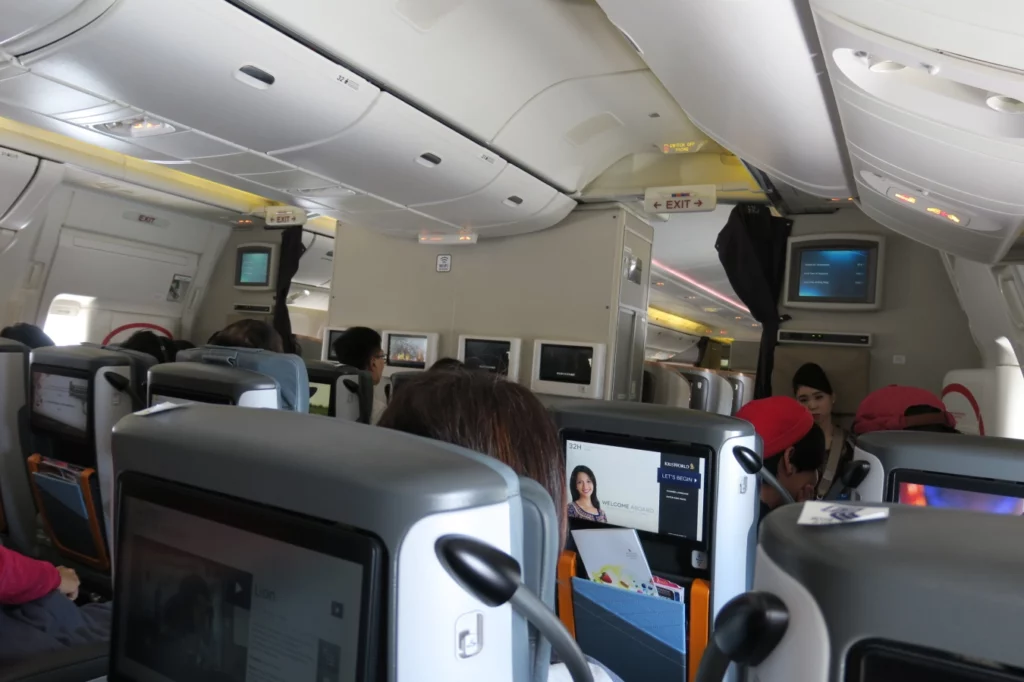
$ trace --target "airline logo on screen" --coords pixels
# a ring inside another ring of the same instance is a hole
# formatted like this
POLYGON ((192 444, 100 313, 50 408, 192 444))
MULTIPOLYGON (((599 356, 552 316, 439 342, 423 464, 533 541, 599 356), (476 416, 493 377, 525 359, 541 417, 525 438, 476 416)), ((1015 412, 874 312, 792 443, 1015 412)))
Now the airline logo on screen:
POLYGON ((696 470, 696 464, 692 463, 688 463, 665 461, 662 467, 658 467, 658 480, 659 484, 668 484, 687 487, 700 488, 701 484, 701 476, 696 470))

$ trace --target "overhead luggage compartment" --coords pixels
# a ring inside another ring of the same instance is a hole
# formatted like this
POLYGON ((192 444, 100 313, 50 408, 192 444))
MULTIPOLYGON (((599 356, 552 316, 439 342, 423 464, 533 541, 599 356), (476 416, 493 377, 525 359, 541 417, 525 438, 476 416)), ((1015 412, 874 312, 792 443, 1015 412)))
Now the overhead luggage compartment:
POLYGON ((138 108, 166 122, 195 129, 252 150, 266 152, 305 145, 334 136, 355 122, 370 106, 380 91, 354 74, 297 43, 223 0, 122 0, 85 30, 45 49, 21 57, 21 61, 35 73, 138 108))
POLYGON ((116 0, 0 0, 0 49, 9 54, 21 54, 41 47, 66 37, 93 21, 111 6, 116 0))
POLYGON ((998 262, 1018 239, 1024 220, 1024 82, 1017 59, 1006 64, 986 63, 986 58, 1010 58, 1024 41, 1024 26, 1022 9, 1013 1, 988 0, 988 11, 980 12, 970 3, 870 0, 854 3, 831 0, 813 0, 812 6, 842 120, 863 211, 877 221, 917 241, 965 258, 988 263, 998 262))
POLYGON ((841 147, 841 136, 830 112, 831 95, 812 24, 801 16, 801 0, 734 0, 727 2, 682 2, 675 0, 597 0, 612 22, 636 43, 648 65, 695 124, 724 147, 776 179, 814 196, 845 199, 853 194, 841 147))
POLYGON ((0 100, 101 134, 115 147, 129 144, 160 154, 160 160, 190 160, 180 170, 273 198, 284 192, 304 207, 395 234, 492 228, 531 231, 552 226, 575 203, 543 180, 509 164, 501 156, 224 0, 114 0, 113 5, 93 22, 68 37, 31 52, 17 54, 17 61, 0 68, 0 100), (355 210, 353 200, 369 201, 373 207, 355 210))
POLYGON ((387 93, 382 93, 365 117, 340 135, 323 143, 273 155, 285 161, 334 179, 341 183, 404 205, 429 203, 472 194, 492 181, 506 165, 505 160, 387 93))

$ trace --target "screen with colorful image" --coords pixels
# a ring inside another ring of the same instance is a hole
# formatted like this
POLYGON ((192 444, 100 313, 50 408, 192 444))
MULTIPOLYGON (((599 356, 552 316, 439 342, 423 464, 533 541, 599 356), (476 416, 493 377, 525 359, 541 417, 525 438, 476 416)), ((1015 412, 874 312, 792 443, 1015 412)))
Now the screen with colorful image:
POLYGON ((329 384, 310 382, 309 413, 324 416, 330 416, 329 412, 331 392, 332 388, 329 384))
POLYGON ((469 367, 508 376, 511 342, 505 341, 478 339, 465 339, 465 364, 469 367))
POLYGON ((592 380, 594 348, 587 346, 581 346, 550 344, 542 344, 540 354, 539 379, 543 381, 584 385, 590 385, 592 380))
POLYGON ((565 434, 568 517, 628 528, 699 542, 705 542, 706 501, 709 452, 697 447, 658 443, 654 448, 645 441, 583 434, 565 434))
POLYGON ((823 248, 825 249, 807 249, 800 251, 798 295, 801 299, 835 299, 849 301, 866 301, 870 298, 871 252, 867 249, 823 248))
POLYGON ((1006 481, 996 481, 933 473, 896 471, 897 503, 925 507, 949 508, 1017 516, 1024 515, 1024 485, 1006 481))
POLYGON ((426 369, 426 361, 428 340, 426 336, 402 335, 388 335, 387 362, 388 366, 415 369, 426 369))
POLYGON ((89 379, 40 372, 33 372, 32 410, 34 414, 51 420, 76 431, 85 437, 88 427, 89 379))

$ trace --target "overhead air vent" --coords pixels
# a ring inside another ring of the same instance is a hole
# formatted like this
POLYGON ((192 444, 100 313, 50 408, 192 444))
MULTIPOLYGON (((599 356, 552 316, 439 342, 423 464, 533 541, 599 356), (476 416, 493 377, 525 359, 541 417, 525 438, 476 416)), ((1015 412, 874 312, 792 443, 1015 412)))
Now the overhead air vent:
POLYGON ((524 201, 521 197, 514 195, 508 197, 503 203, 511 207, 517 207, 523 204, 524 201))

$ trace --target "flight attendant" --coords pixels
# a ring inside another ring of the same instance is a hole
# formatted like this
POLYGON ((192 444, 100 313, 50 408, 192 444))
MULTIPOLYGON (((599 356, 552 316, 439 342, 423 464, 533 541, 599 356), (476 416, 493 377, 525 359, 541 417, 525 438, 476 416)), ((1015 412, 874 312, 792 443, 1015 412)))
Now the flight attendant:
POLYGON ((853 456, 853 448, 846 432, 834 422, 833 413, 835 402, 835 394, 827 375, 821 367, 814 363, 806 363, 798 369, 792 380, 794 397, 811 412, 815 423, 822 430, 825 440, 825 457, 819 471, 820 479, 815 493, 820 500, 828 491, 844 463, 851 460, 853 456))

